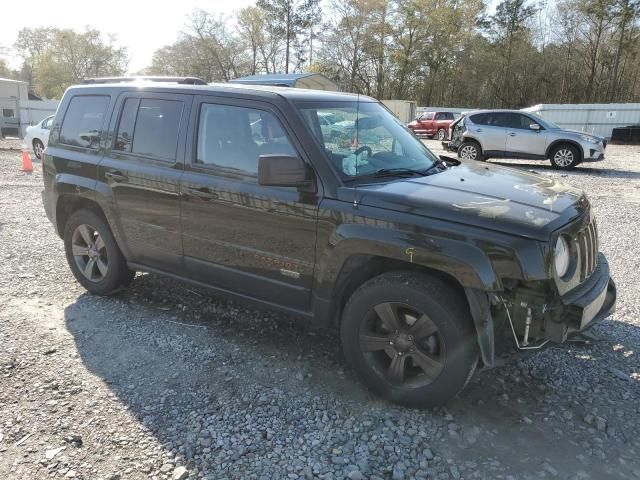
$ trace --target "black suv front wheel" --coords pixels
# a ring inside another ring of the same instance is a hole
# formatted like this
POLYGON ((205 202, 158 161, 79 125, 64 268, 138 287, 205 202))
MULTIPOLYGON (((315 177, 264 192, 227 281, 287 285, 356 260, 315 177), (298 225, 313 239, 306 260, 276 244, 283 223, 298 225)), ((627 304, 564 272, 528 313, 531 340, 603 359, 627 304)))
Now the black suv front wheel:
POLYGON ((401 272, 393 272, 378 276, 362 285, 350 298, 342 315, 341 337, 344 354, 349 364, 367 387, 384 398, 411 407, 434 407, 446 403, 462 390, 474 371, 478 356, 476 339, 470 315, 458 293, 439 280, 430 276, 401 272))
POLYGON ((125 260, 112 234, 108 225, 102 216, 92 210, 84 209, 74 212, 69 218, 64 229, 64 242, 67 261, 77 281, 89 292, 100 295, 110 295, 130 284, 135 275, 135 271, 129 270, 125 260))

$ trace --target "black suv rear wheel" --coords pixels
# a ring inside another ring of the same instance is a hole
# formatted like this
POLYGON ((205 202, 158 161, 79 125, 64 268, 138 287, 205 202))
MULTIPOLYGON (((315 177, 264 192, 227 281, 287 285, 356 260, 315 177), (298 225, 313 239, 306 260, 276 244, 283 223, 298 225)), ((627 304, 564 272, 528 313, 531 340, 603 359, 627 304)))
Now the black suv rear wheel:
POLYGON ((110 295, 130 284, 135 275, 135 271, 129 270, 125 260, 112 234, 108 225, 102 216, 91 210, 83 209, 75 212, 70 216, 65 226, 64 235, 65 250, 68 263, 74 275, 79 283, 90 292, 99 295, 110 295))
POLYGON ((447 402, 463 389, 473 372, 478 358, 477 343, 470 315, 458 293, 439 280, 428 276, 401 272, 394 272, 377 276, 363 285, 350 297, 343 314, 341 328, 341 337, 344 354, 349 364, 367 387, 374 392, 392 401, 411 407, 432 407, 441 405, 447 402))

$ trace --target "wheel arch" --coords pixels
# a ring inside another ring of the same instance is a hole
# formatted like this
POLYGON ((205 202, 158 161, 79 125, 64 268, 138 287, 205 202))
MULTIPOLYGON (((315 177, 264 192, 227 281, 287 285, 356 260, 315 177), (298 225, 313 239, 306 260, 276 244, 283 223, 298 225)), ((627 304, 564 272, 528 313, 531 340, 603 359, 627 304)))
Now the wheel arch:
POLYGON ((493 322, 489 309, 489 295, 481 289, 464 287, 453 275, 429 266, 412 263, 388 257, 373 255, 356 254, 349 257, 343 264, 334 287, 328 316, 330 323, 326 326, 339 331, 343 311, 349 299, 358 288, 371 279, 385 273, 400 271, 430 276, 438 279, 460 296, 473 321, 473 326, 476 336, 482 360, 485 366, 494 366, 495 344, 493 322))
POLYGON ((64 235, 65 226, 70 216, 76 211, 82 209, 92 210, 101 216, 107 221, 105 214, 99 204, 94 200, 81 196, 69 194, 63 194, 58 197, 55 210, 56 214, 56 233, 62 238, 64 235))
POLYGON ((577 151, 580 157, 579 161, 581 162, 584 158, 584 152, 581 145, 577 142, 573 140, 567 139, 559 139, 554 141, 547 147, 545 155, 547 159, 550 159, 551 153, 553 150, 561 145, 566 144, 573 146, 577 151))
POLYGON ((465 142, 471 142, 475 143, 480 147, 481 153, 484 153, 484 148, 480 140, 473 136, 464 136, 461 144, 465 142))

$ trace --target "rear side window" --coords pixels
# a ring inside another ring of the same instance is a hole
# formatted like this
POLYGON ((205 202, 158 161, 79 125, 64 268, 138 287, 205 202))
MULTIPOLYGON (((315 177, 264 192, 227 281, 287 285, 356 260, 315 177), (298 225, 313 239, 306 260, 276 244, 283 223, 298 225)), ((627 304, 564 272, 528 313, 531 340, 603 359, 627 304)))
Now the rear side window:
POLYGON ((179 126, 184 102, 169 100, 141 99, 134 134, 132 152, 168 160, 175 160, 176 154, 179 126))
POLYGON ((469 118, 471 122, 477 125, 488 125, 489 119, 489 115, 485 113, 481 113, 483 114, 478 114, 470 116, 469 118))
POLYGON ((172 161, 176 159, 176 155, 179 129, 184 105, 182 101, 167 100, 128 98, 124 103, 114 146, 114 150, 133 153, 153 157, 165 161, 172 161))
POLYGON ((60 133, 60 143, 75 146, 93 149, 98 149, 102 132, 103 123, 110 97, 108 96, 76 96, 71 99, 64 118, 60 133))
POLYGON ((477 125, 484 125, 498 127, 507 127, 508 118, 507 114, 502 112, 489 112, 487 113, 476 114, 469 117, 472 122, 477 125))

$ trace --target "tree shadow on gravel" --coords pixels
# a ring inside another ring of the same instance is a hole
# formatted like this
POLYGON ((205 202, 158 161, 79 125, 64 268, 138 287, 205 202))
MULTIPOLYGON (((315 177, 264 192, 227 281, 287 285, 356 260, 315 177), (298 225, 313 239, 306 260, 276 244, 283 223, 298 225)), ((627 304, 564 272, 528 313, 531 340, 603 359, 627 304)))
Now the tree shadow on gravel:
MULTIPOLYGON (((230 411, 239 417, 265 415, 282 417, 287 425, 303 425, 310 435, 314 434, 304 422, 320 406, 339 418, 355 418, 355 425, 367 419, 383 422, 386 417, 416 425, 434 425, 443 432, 437 448, 467 459, 499 458, 508 473, 538 467, 544 458, 561 471, 576 471, 577 465, 590 465, 605 478, 610 472, 588 458, 580 463, 575 456, 598 447, 592 443, 592 437, 609 435, 582 421, 591 406, 605 405, 630 391, 640 397, 638 383, 607 380, 597 392, 586 379, 603 375, 598 356, 611 355, 611 348, 576 345, 551 349, 503 368, 480 373, 449 407, 432 411, 411 410, 391 405, 368 394, 349 372, 345 373, 337 336, 330 332, 312 332, 296 319, 271 311, 258 310, 217 298, 206 291, 157 275, 139 275, 127 292, 107 299, 84 294, 65 309, 65 322, 86 367, 103 380, 129 410, 167 447, 192 462, 207 448, 193 431, 191 411, 206 418, 230 411), (593 403, 580 402, 587 395, 593 403), (522 448, 517 459, 513 451, 522 448)), ((606 333, 614 339, 639 339, 638 328, 621 322, 607 322, 606 333)), ((253 442, 251 454, 264 455, 274 447, 265 431, 253 442)), ((216 427, 233 433, 234 424, 222 423, 216 427)), ((632 344, 628 347, 639 351, 640 345, 632 344)), ((611 418, 611 426, 623 421, 611 418)), ((639 433, 635 424, 630 431, 639 433)))

